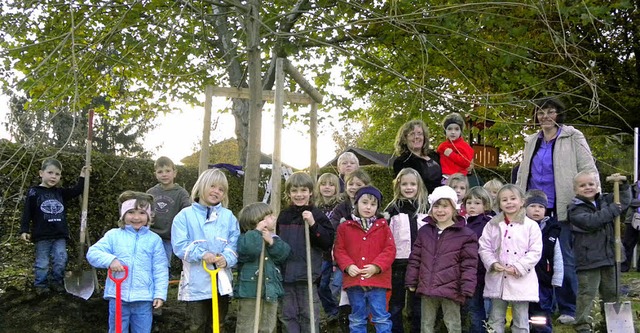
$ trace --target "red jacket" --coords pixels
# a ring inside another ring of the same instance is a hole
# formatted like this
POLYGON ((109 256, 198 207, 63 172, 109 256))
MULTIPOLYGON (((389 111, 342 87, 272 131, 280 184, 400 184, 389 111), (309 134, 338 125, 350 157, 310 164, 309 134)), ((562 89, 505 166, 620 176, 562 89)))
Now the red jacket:
POLYGON ((416 288, 416 293, 423 297, 440 297, 449 299, 461 304, 465 302, 466 298, 473 296, 477 281, 478 245, 477 236, 474 231, 466 227, 464 219, 459 217, 455 224, 445 229, 438 238, 438 229, 435 222, 431 217, 426 217, 427 224, 419 230, 417 239, 413 246, 406 272, 405 286, 416 288))
POLYGON ((366 264, 374 264, 380 268, 381 272, 367 279, 360 276, 352 277, 346 273, 343 276, 343 289, 355 286, 377 287, 391 289, 391 266, 395 258, 396 250, 391 230, 387 222, 384 218, 380 218, 375 221, 366 233, 357 221, 349 220, 339 225, 334 246, 334 257, 339 267, 343 271, 352 264, 362 269, 366 264))
POLYGON ((443 142, 438 146, 437 151, 440 156, 440 162, 443 175, 451 175, 455 173, 461 173, 466 176, 468 172, 467 168, 470 166, 474 156, 474 150, 469 144, 465 142, 463 138, 461 137, 453 141, 447 140, 443 142), (451 148, 453 151, 449 156, 445 156, 444 152, 447 148, 451 148))

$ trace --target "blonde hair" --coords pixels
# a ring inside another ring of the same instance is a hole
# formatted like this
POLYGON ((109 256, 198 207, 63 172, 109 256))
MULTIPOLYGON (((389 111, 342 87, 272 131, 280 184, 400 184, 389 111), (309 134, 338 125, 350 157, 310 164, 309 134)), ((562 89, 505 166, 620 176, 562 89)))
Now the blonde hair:
POLYGON ((485 183, 483 186, 484 189, 488 191, 496 191, 496 192, 504 185, 499 179, 495 178, 493 178, 485 183))
POLYGON ((468 179, 466 176, 461 173, 455 173, 451 175, 447 178, 446 185, 452 187, 453 187, 454 184, 460 182, 464 183, 468 191, 469 187, 469 184, 468 179))
POLYGON ((402 195, 400 187, 401 183, 401 177, 408 175, 413 175, 416 179, 418 186, 418 188, 415 199, 415 204, 416 208, 415 215, 419 214, 423 214, 427 213, 429 207, 428 200, 428 192, 420 175, 415 169, 411 168, 402 168, 393 181, 393 195, 394 195, 392 199, 385 209, 386 211, 393 206, 396 206, 399 200, 405 199, 402 195))
POLYGON ((327 206, 336 205, 340 200, 340 188, 339 179, 337 175, 330 173, 323 173, 318 179, 315 185, 314 193, 316 206, 327 206), (327 199, 320 193, 320 186, 324 184, 334 185, 335 191, 334 195, 327 199))
POLYGON ((359 160, 356 155, 352 152, 344 152, 338 157, 337 162, 338 168, 342 162, 351 161, 355 162, 355 164, 359 166, 359 160))
POLYGON ((597 188, 598 186, 598 191, 600 191, 599 187, 600 187, 599 179, 593 171, 579 171, 573 178, 573 182, 572 180, 574 190, 575 190, 577 183, 577 179, 584 176, 588 176, 592 178, 596 184, 597 188))
MULTIPOLYGON (((293 204, 290 195, 290 191, 295 187, 299 187, 308 188, 310 195, 313 195, 314 188, 314 184, 313 180, 310 175, 306 173, 301 171, 297 171, 292 174, 285 182, 285 199, 288 204, 293 204)), ((308 204, 312 204, 311 197, 308 204)))
POLYGON ((222 170, 216 168, 212 168, 204 171, 198 178, 192 189, 191 194, 191 200, 194 202, 199 201, 200 195, 206 191, 209 187, 214 186, 218 186, 222 188, 223 192, 223 198, 221 202, 223 207, 228 207, 228 181, 225 175, 222 170))
POLYGON ((363 170, 361 169, 356 169, 351 173, 347 175, 346 176, 344 180, 345 187, 345 191, 342 195, 342 200, 350 200, 350 199, 347 193, 346 188, 349 182, 351 182, 354 178, 358 178, 360 180, 364 183, 364 186, 371 185, 371 180, 370 176, 363 170))
MULTIPOLYGON (((506 191, 510 191, 518 196, 522 202, 522 206, 521 209, 524 208, 525 197, 525 193, 521 187, 514 184, 504 184, 500 189, 497 194, 496 199, 499 203, 500 201, 500 196, 506 191)), ((501 212, 502 210, 499 206, 499 204, 497 205, 501 212)))
MULTIPOLYGON (((152 207, 154 202, 154 197, 150 194, 142 192, 127 190, 119 195, 118 200, 119 205, 118 209, 119 213, 122 208, 122 204, 126 201, 131 200, 135 200, 135 207, 138 209, 147 210, 148 207, 151 211, 151 215, 153 215, 153 211, 152 207)), ((121 216, 117 223, 118 227, 123 229, 126 224, 123 220, 120 213, 121 216)), ((152 225, 153 216, 148 216, 148 226, 152 225)))
POLYGON ((407 137, 409 133, 413 130, 415 126, 419 126, 422 129, 424 138, 422 149, 422 155, 426 157, 430 145, 428 128, 422 120, 416 119, 407 122, 398 130, 394 144, 395 150, 395 154, 400 155, 409 152, 407 137))
POLYGON ((248 205, 243 208, 239 213, 238 217, 238 221, 242 232, 246 232, 255 229, 258 223, 262 220, 269 215, 273 214, 273 210, 270 205, 262 202, 257 202, 248 205))
POLYGON ((465 196, 463 197, 462 204, 466 204, 467 200, 472 199, 480 199, 483 204, 483 210, 488 211, 486 210, 491 210, 493 206, 491 196, 487 190, 481 186, 474 186, 466 192, 465 196))

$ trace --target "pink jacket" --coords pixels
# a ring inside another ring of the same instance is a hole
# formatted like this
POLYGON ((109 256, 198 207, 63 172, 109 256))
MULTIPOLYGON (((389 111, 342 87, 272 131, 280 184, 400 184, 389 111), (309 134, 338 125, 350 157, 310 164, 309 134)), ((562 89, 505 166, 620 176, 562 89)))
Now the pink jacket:
POLYGON ((381 272, 367 279, 360 276, 352 277, 348 274, 343 274, 343 289, 355 286, 360 286, 375 287, 389 289, 391 288, 391 266, 394 260, 396 251, 393 237, 389 228, 387 222, 384 218, 379 218, 373 224, 368 231, 364 231, 358 222, 350 220, 340 224, 337 231, 337 235, 334 246, 334 257, 338 265, 343 272, 351 265, 355 265, 359 268, 363 268, 367 264, 374 264, 380 268, 381 272))
MULTIPOLYGON (((395 242, 396 250, 396 259, 408 259, 412 248, 409 216, 405 213, 400 213, 391 217, 389 225, 395 242)), ((423 220, 429 215, 425 214, 418 214, 416 218, 417 220, 417 226, 418 230, 427 223, 423 220)))
POLYGON ((487 223, 479 240, 479 255, 487 271, 485 279, 484 297, 501 299, 507 301, 519 301, 538 302, 538 280, 535 270, 535 266, 542 256, 542 237, 540 228, 536 222, 525 216, 525 210, 521 209, 514 220, 507 225, 503 213, 498 214, 487 223), (514 266, 519 273, 519 277, 491 270, 491 266, 497 262, 504 266, 514 266))

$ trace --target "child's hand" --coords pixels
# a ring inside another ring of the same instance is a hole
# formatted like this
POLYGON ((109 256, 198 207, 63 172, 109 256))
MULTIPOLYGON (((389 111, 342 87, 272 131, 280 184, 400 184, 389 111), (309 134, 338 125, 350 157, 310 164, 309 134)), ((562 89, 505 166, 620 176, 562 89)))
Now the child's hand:
POLYGON ((313 226, 315 223, 315 221, 313 215, 310 211, 304 211, 302 214, 302 216, 304 220, 309 226, 313 226))
POLYGON ((86 166, 82 167, 80 174, 80 177, 86 177, 86 176, 91 170, 91 166, 86 166))
POLYGON ((491 268, 493 271, 500 272, 505 271, 505 267, 500 264, 496 262, 497 263, 492 264, 491 268))
POLYGON ((447 148, 446 150, 445 148, 444 155, 448 157, 453 151, 451 148, 447 148))
POLYGON ((256 229, 257 230, 261 232, 263 238, 269 245, 273 245, 273 237, 271 231, 269 230, 267 221, 263 220, 257 224, 256 229))
POLYGON ((365 278, 369 278, 378 273, 379 273, 380 269, 376 265, 372 264, 366 264, 360 271, 363 277, 365 278))
POLYGON ((112 271, 113 272, 124 272, 124 268, 120 261, 116 258, 115 260, 114 258, 109 267, 112 271))
POLYGON ((31 236, 29 233, 22 233, 21 236, 20 236, 23 241, 30 242, 31 236))
POLYGON ((162 307, 163 303, 164 303, 162 299, 154 299, 153 302, 153 307, 154 309, 158 309, 158 308, 162 307))
POLYGON ((512 266, 508 266, 510 267, 505 268, 505 272, 510 275, 513 275, 515 277, 519 277, 519 274, 516 268, 512 266))
POLYGON ((358 275, 362 273, 362 271, 355 265, 350 265, 346 270, 348 274, 352 277, 356 277, 358 275))
POLYGON ((213 263, 215 264, 217 268, 224 268, 228 265, 227 264, 225 257, 219 254, 217 255, 216 255, 213 263))

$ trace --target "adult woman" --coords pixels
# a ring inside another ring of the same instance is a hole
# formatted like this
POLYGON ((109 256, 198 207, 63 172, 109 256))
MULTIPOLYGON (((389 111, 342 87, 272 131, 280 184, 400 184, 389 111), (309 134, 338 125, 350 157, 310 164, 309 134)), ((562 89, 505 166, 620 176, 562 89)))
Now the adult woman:
POLYGON ((563 103, 553 98, 546 98, 536 102, 533 112, 534 123, 540 127, 541 131, 526 137, 523 159, 519 167, 516 184, 527 190, 532 189, 540 189, 547 195, 549 204, 547 214, 556 216, 562 228, 560 238, 564 264, 564 273, 563 287, 556 289, 557 302, 560 315, 559 320, 564 324, 574 321, 577 290, 577 279, 571 241, 571 232, 567 217, 567 207, 574 195, 573 190, 573 179, 576 174, 582 171, 590 171, 597 175, 597 169, 589 147, 583 134, 578 130, 571 126, 564 125, 565 107, 563 103))
POLYGON ((422 120, 411 120, 403 125, 398 131, 395 142, 395 152, 398 156, 394 161, 393 168, 396 175, 404 168, 413 168, 419 173, 427 189, 430 193, 437 187, 441 185, 442 173, 437 153, 429 148, 428 130, 422 120))

